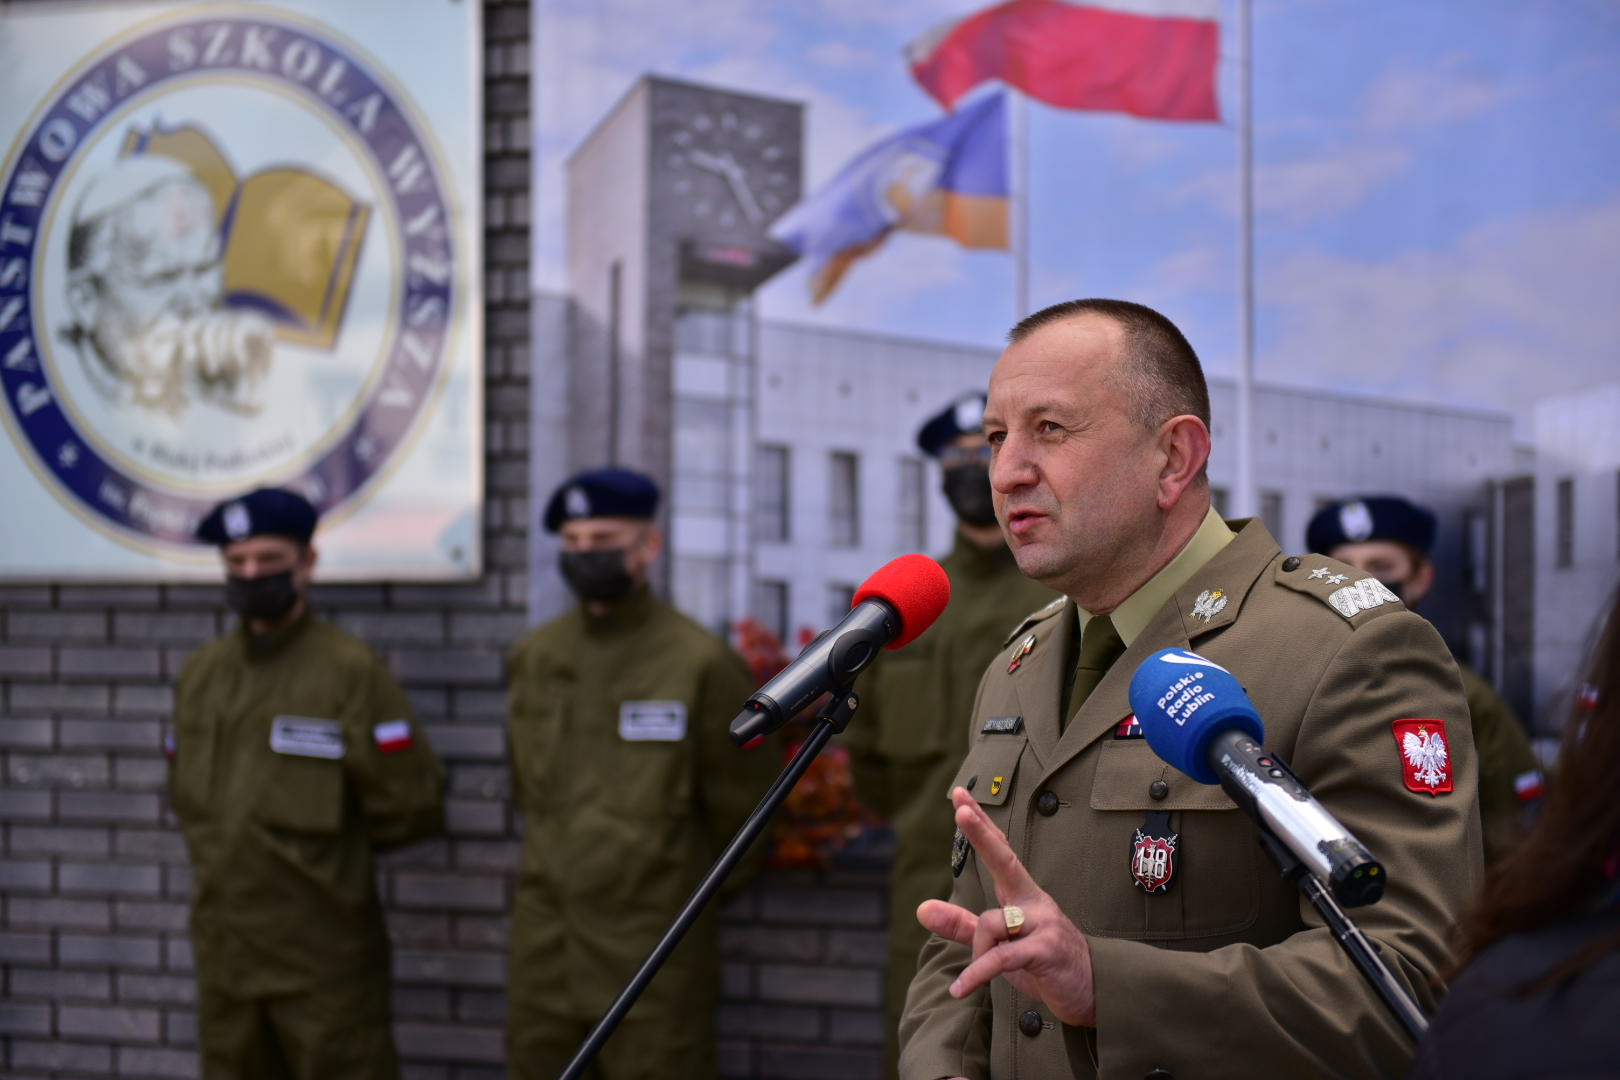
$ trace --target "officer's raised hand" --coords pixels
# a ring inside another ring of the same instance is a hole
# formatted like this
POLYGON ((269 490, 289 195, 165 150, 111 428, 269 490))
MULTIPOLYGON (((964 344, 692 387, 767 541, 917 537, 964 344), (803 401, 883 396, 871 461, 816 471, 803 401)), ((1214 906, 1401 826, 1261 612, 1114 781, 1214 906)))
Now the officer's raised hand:
POLYGON ((918 919, 929 931, 972 948, 972 960, 949 987, 952 996, 959 999, 986 985, 997 976, 1004 976, 1019 992, 1045 1002, 1054 1017, 1070 1026, 1096 1026, 1096 1005, 1090 949, 1086 937, 1029 875, 1000 831, 963 787, 951 790, 956 823, 992 876, 996 895, 1003 905, 977 915, 947 901, 929 900, 918 906, 918 919))

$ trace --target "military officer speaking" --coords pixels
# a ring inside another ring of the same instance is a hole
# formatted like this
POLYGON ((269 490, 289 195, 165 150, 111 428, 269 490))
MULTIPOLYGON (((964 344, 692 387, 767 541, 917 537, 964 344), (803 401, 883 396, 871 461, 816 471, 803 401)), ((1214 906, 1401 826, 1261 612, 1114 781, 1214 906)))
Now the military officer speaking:
POLYGON ((952 878, 940 853, 949 850, 954 827, 939 798, 957 769, 965 745, 962 721, 971 709, 980 676, 1005 635, 1024 614, 1056 598, 1054 593, 1021 573, 996 522, 988 473, 990 450, 980 427, 986 395, 977 391, 961 396, 925 422, 917 435, 917 447, 940 462, 944 494, 957 520, 953 550, 940 561, 950 580, 951 600, 943 614, 924 634, 898 652, 886 653, 861 681, 862 708, 847 732, 860 800, 886 818, 894 829, 896 850, 890 880, 885 1075, 894 1075, 898 1057, 897 1030, 906 995, 926 933, 914 915, 921 901, 948 895, 952 878))
POLYGON ((236 631, 201 648, 185 665, 177 686, 169 790, 192 863, 191 929, 198 985, 198 1034, 204 1078, 391 1078, 399 1074, 390 1027, 389 947, 376 889, 373 853, 443 831, 443 772, 386 664, 363 643, 310 613, 307 593, 316 563, 316 511, 302 496, 284 489, 260 489, 217 506, 199 525, 197 536, 218 546, 226 568, 226 599, 242 618, 236 631))
POLYGON ((971 745, 951 787, 960 839, 952 848, 953 895, 923 903, 918 916, 933 934, 924 948, 901 1028, 903 1078, 1399 1076, 1413 1052, 1406 1034, 1294 886, 1282 880, 1256 842, 1255 824, 1216 787, 1200 785, 1155 757, 1130 709, 1127 686, 1140 663, 1160 648, 1192 648, 1228 670, 1244 685, 1267 725, 1266 746, 1285 756, 1316 797, 1388 868, 1383 900, 1355 914, 1410 992, 1432 1006, 1437 974, 1448 964, 1447 933, 1481 876, 1474 751, 1457 671, 1437 633, 1376 580, 1323 556, 1285 556, 1258 520, 1226 522, 1212 512, 1205 468, 1210 448, 1208 394, 1195 353, 1171 322, 1139 304, 1091 299, 1051 307, 1019 323, 992 373, 984 422, 997 513, 1021 570, 1067 597, 1033 614, 988 665, 969 719, 971 745))
MULTIPOLYGON (((1431 557, 1438 522, 1430 511, 1398 496, 1370 496, 1327 504, 1314 515, 1307 528, 1307 546, 1311 551, 1326 554, 1377 578, 1409 607, 1414 607, 1431 591, 1437 568, 1431 557)), ((1487 867, 1510 851, 1523 834, 1526 820, 1542 794, 1543 778, 1525 730, 1507 702, 1470 666, 1458 662, 1478 757, 1479 797, 1487 867)))
MULTIPOLYGON (((512 923, 508 967, 508 1066, 511 1077, 553 1080, 668 927, 699 880, 768 788, 778 769, 775 757, 765 750, 742 751, 731 745, 728 723, 755 688, 744 664, 723 642, 651 594, 647 573, 661 551, 662 536, 653 523, 659 493, 650 479, 627 469, 609 468, 578 474, 554 492, 543 513, 544 528, 561 534, 560 572, 580 604, 522 639, 510 657, 509 736, 514 795, 523 814, 524 852, 512 923)), ((602 1048, 589 1075, 602 1079, 715 1076, 715 1027, 720 972, 713 909, 700 918, 602 1048)), ((757 863, 759 850, 728 882, 734 891, 757 863)))

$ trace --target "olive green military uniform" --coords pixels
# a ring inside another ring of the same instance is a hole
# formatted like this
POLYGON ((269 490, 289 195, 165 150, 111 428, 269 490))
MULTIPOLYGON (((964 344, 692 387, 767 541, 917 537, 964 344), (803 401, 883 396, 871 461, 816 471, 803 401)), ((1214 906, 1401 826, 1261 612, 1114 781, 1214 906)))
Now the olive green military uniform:
POLYGON ((1524 833, 1526 803, 1520 797, 1516 782, 1520 777, 1539 780, 1539 767, 1525 730, 1510 707, 1490 685, 1467 665, 1458 663, 1459 670, 1469 709, 1479 766, 1479 796, 1486 865, 1490 866, 1513 848, 1524 833))
POLYGON ((443 772, 385 663, 356 638, 307 614, 289 626, 264 636, 240 630, 208 644, 189 660, 178 681, 169 796, 185 835, 193 869, 191 927, 199 991, 198 1018, 203 1076, 211 1078, 300 1077, 394 1077, 398 1073, 389 1025, 389 950, 375 884, 374 852, 443 831, 443 772))
POLYGON ((1030 611, 1054 599, 1055 593, 1024 576, 1004 543, 986 550, 958 534, 952 552, 940 561, 952 585, 950 603, 932 627, 902 650, 885 654, 857 685, 863 703, 848 731, 858 795, 867 806, 888 818, 895 832, 896 854, 890 880, 889 925, 890 940, 886 998, 887 1072, 892 1076, 897 1058, 897 1028, 920 948, 928 936, 914 915, 923 900, 947 896, 951 884, 950 868, 940 854, 949 851, 953 828, 949 812, 942 813, 938 797, 956 771, 964 749, 963 724, 972 707, 980 676, 1005 634, 1030 611))
MULTIPOLYGON (((1352 912, 1420 1003, 1433 1007, 1432 978, 1448 964, 1447 934, 1481 876, 1474 750, 1456 670, 1438 634, 1375 581, 1320 555, 1286 559, 1259 521, 1249 521, 1212 556, 1183 561, 1193 545, 1159 575, 1180 582, 1134 629, 1122 626, 1125 604, 1112 617, 1128 646, 1064 727, 1057 715, 1079 620, 1072 601, 1044 610, 1013 636, 987 669, 972 716, 972 746, 954 781, 972 789, 1036 880, 1089 937, 1097 1003, 1096 1028, 1068 1028, 1003 979, 959 1001, 947 989, 969 958, 969 949, 933 936, 925 944, 902 1029, 902 1077, 1288 1077, 1401 1075, 1410 1059, 1411 1042, 1296 888, 1284 882, 1257 843, 1255 825, 1218 787, 1199 784, 1160 761, 1144 739, 1129 737, 1129 681, 1141 662, 1161 648, 1190 648, 1229 669, 1245 686, 1266 726, 1265 745, 1283 755, 1326 808, 1384 862, 1389 877, 1381 902, 1352 912), (1393 721, 1407 718, 1441 722, 1450 752, 1443 795, 1408 789, 1393 721), (1133 839, 1154 812, 1167 812, 1177 840, 1171 886, 1157 895, 1139 889, 1130 870, 1133 839)), ((967 851, 951 900, 976 913, 998 904, 988 872, 967 851)))
MULTIPOLYGON (((642 587, 604 616, 591 616, 579 607, 524 637, 510 657, 510 737, 514 794, 522 810, 525 845, 510 940, 508 1042, 510 1075, 553 1080, 668 927, 688 896, 770 785, 780 764, 769 748, 737 749, 727 727, 755 687, 740 659, 719 640, 642 587)), ((595 1077, 712 1077, 719 970, 715 914, 712 908, 693 927, 600 1052, 595 1077)), ((745 879, 748 867, 730 879, 733 889, 745 879)))

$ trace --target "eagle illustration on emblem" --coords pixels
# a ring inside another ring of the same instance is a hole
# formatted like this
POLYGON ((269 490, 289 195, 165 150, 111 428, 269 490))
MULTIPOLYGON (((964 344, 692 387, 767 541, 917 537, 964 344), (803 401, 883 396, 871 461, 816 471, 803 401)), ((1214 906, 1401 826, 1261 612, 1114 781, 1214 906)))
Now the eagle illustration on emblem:
POLYGON ((1210 621, 1225 608, 1229 600, 1223 589, 1203 590, 1196 599, 1191 612, 1192 616, 1202 619, 1206 623, 1210 621))
POLYGON ((1451 791, 1453 787, 1449 771, 1449 754, 1442 722, 1433 720, 1399 720, 1394 722, 1395 734, 1403 759, 1403 772, 1406 786, 1413 791, 1434 794, 1451 791))

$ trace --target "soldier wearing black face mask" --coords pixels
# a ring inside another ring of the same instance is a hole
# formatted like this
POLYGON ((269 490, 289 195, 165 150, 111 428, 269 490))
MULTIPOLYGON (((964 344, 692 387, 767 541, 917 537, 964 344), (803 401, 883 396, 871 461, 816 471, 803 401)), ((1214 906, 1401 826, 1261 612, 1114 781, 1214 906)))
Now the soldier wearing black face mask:
MULTIPOLYGON (((580 602, 574 609, 523 637, 510 657, 509 736, 513 794, 523 814, 525 845, 511 928, 508 968, 508 1061, 512 1078, 556 1077, 665 930, 708 867, 770 785, 777 771, 776 757, 764 750, 741 751, 731 746, 728 723, 755 688, 744 664, 723 642, 653 595, 646 580, 663 542, 654 524, 659 492, 648 477, 620 468, 579 473, 554 492, 542 517, 544 528, 562 536, 558 570, 580 602)), ((720 961, 712 908, 692 929, 598 1055, 594 1075, 607 1080, 647 1076, 714 1077, 720 961)), ((759 850, 726 886, 738 888, 757 863, 759 850)))
POLYGON ((926 899, 946 897, 952 884, 947 863, 939 854, 950 849, 954 827, 947 791, 965 749, 963 735, 981 675, 1008 632, 1028 614, 1059 597, 1022 574, 1007 547, 995 515, 989 478, 990 448, 980 429, 986 395, 972 392, 949 404, 918 431, 917 446, 940 463, 943 493, 957 520, 953 550, 940 561, 951 582, 951 603, 930 629, 903 650, 885 654, 861 680, 862 712, 848 731, 857 790, 863 801, 891 821, 897 846, 890 891, 890 943, 886 999, 886 1076, 897 1068, 897 1027, 920 948, 928 936, 914 917, 917 906, 926 899))
POLYGON ((260 489, 215 507, 197 529, 199 539, 218 545, 226 570, 226 600, 242 616, 238 630, 205 646, 189 659, 177 683, 169 797, 182 827, 193 870, 190 925, 198 985, 198 1034, 203 1077, 333 1076, 388 1079, 398 1074, 390 1023, 389 947, 375 886, 373 853, 443 831, 443 773, 387 665, 361 642, 308 612, 307 592, 316 562, 314 507, 299 494, 281 489, 260 489))
MULTIPOLYGON (((1415 608, 1433 587, 1436 569, 1430 555, 1436 536, 1436 519, 1430 511, 1398 496, 1370 496, 1324 505, 1313 517, 1306 532, 1309 549, 1344 562, 1376 578, 1408 606, 1415 608)), ((1487 867, 1511 850, 1523 833, 1527 817, 1536 810, 1542 791, 1542 776, 1523 725, 1500 695, 1467 664, 1457 663, 1468 704, 1479 765, 1479 798, 1487 867)))

